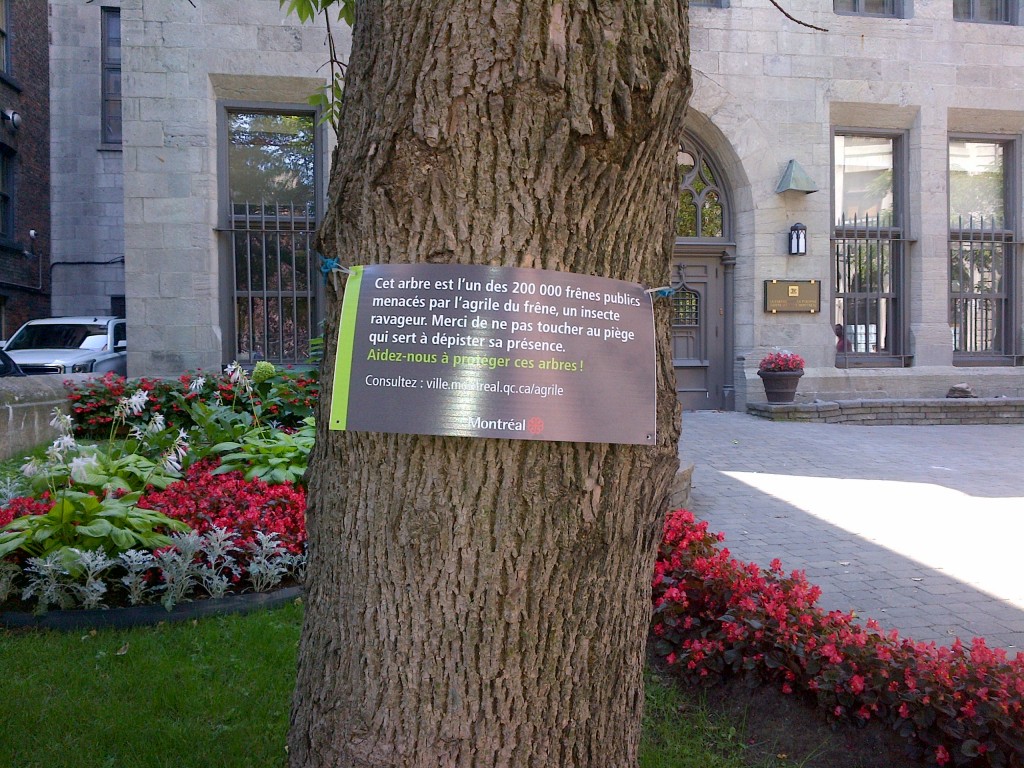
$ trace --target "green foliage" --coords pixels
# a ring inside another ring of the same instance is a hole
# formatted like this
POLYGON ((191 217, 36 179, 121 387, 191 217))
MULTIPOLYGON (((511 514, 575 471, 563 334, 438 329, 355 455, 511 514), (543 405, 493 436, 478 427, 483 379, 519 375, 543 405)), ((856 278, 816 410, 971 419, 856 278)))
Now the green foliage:
POLYGON ((78 458, 68 463, 55 462, 46 465, 46 470, 30 478, 31 489, 37 494, 72 485, 78 490, 104 495, 140 491, 148 485, 163 489, 181 477, 180 473, 169 469, 161 463, 135 451, 141 449, 132 441, 124 441, 120 446, 114 445, 105 450, 99 446, 87 446, 80 449, 78 458))
POLYGON ((280 6, 286 9, 286 13, 295 13, 304 24, 310 22, 319 14, 327 15, 328 11, 332 6, 336 7, 338 20, 343 21, 351 26, 355 21, 355 0, 280 0, 280 6))
POLYGON ((67 490, 63 492, 49 512, 41 515, 29 515, 16 518, 0 530, 0 559, 17 550, 29 556, 42 557, 56 551, 69 554, 69 562, 78 558, 68 550, 102 550, 109 555, 135 548, 153 549, 170 545, 172 540, 162 531, 188 531, 189 527, 156 511, 140 509, 134 506, 141 493, 137 491, 116 497, 112 496, 101 498, 87 492, 67 490))
POLYGON ((315 426, 313 418, 309 416, 300 429, 293 433, 277 430, 255 429, 246 432, 240 440, 221 443, 213 446, 211 451, 221 457, 221 465, 214 474, 225 474, 234 470, 242 471, 246 480, 259 479, 272 484, 289 482, 300 483, 307 467, 308 457, 315 439, 315 426))
POLYGON ((331 78, 330 82, 322 86, 307 99, 309 104, 322 112, 320 123, 329 123, 337 129, 340 120, 344 83, 345 63, 339 59, 330 25, 331 8, 337 11, 337 19, 351 26, 355 24, 355 12, 356 0, 280 0, 280 5, 289 13, 293 13, 304 23, 310 22, 318 15, 324 15, 327 26, 330 56, 331 78))

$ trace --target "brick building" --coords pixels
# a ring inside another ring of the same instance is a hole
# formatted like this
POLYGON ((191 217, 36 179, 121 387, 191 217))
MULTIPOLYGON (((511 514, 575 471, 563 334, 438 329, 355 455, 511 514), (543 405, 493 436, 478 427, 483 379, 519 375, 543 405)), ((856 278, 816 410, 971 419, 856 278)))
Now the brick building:
POLYGON ((50 304, 49 291, 50 213, 48 50, 46 4, 33 0, 0 0, 0 339, 5 339, 27 319, 48 314, 50 304))

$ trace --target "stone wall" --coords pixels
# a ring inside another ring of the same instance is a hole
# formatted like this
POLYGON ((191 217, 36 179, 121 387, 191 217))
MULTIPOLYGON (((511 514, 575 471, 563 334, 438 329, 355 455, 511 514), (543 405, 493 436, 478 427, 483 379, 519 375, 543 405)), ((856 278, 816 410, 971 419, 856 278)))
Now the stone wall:
POLYGON ((52 440, 59 434, 49 423, 53 417, 54 407, 70 413, 70 406, 63 382, 67 379, 85 379, 85 374, 66 377, 54 376, 0 377, 0 434, 3 438, 0 442, 0 461, 29 452, 38 445, 52 440))
MULTIPOLYGON (((763 397, 753 374, 762 355, 776 346, 802 354, 808 362, 807 389, 826 399, 856 397, 855 388, 877 394, 896 389, 900 396, 941 396, 931 387, 940 380, 956 384, 963 369, 954 367, 949 323, 947 162, 949 134, 995 135, 1018 141, 1024 130, 1024 39, 1019 26, 954 21, 952 0, 930 3, 904 3, 904 19, 833 13, 833 4, 799 0, 785 4, 792 17, 829 30, 825 32, 792 23, 768 3, 732 0, 723 7, 690 6, 691 56, 695 87, 687 119, 690 128, 715 154, 728 181, 736 255, 734 318, 737 410, 763 397), (836 131, 899 132, 905 139, 906 163, 896 182, 905 190, 902 214, 908 264, 905 305, 911 358, 907 367, 851 371, 851 377, 836 369, 831 299, 832 143, 836 131), (822 299, 819 313, 765 313, 762 286, 767 279, 822 281, 822 299), (815 193, 774 191, 788 162, 795 158, 819 187, 815 193), (796 221, 808 227, 807 255, 787 256, 787 233, 796 221)), ((1013 388, 1005 368, 989 367, 970 371, 976 390, 1013 388)), ((1017 194, 1010 220, 1024 221, 1024 198, 1017 194)), ((1019 154, 1010 174, 1018 185, 1022 174, 1019 154)), ((1020 382, 1024 371, 1010 368, 1020 382)), ((1014 290, 1024 290, 1018 275, 1014 290)))
POLYGON ((972 425, 1024 424, 1024 398, 942 398, 938 399, 872 400, 841 401, 789 404, 752 403, 747 406, 748 413, 773 420, 858 424, 868 426, 899 425, 972 425))
MULTIPOLYGON (((191 368, 215 369, 228 362, 233 349, 231 291, 233 282, 231 257, 225 233, 228 212, 225 144, 226 105, 249 105, 258 109, 309 109, 307 99, 330 76, 323 24, 301 24, 295 16, 287 16, 277 0, 222 0, 192 4, 174 0, 123 0, 122 7, 124 58, 124 137, 126 285, 130 375, 176 375, 191 368)), ((324 182, 332 133, 322 125, 317 173, 324 182)), ((348 53, 348 30, 342 24, 335 32, 342 57, 348 53)))
MULTIPOLYGON (((67 0, 50 0, 52 141, 52 315, 110 314, 112 296, 124 296, 124 212, 122 146, 102 143, 101 132, 101 4, 67 0)), ((102 6, 117 8, 121 0, 104 0, 102 6)))

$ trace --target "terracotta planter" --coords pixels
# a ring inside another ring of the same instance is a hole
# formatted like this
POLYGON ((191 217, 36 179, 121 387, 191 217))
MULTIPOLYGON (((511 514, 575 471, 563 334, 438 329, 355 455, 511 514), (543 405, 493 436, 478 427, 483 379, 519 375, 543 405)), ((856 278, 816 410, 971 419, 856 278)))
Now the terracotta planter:
POLYGON ((803 374, 803 370, 791 371, 763 371, 759 370, 758 374, 761 378, 764 386, 767 402, 772 403, 793 403, 799 380, 803 374))

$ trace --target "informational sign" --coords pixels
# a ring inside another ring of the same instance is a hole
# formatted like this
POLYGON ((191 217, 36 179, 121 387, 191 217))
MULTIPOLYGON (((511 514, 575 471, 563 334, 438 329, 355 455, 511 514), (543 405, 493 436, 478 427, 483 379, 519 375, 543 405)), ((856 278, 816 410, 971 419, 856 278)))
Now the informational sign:
POLYGON ((820 312, 820 281, 812 280, 764 280, 764 310, 769 313, 788 312, 809 313, 814 314, 820 312))
POLYGON ((353 267, 345 288, 331 407, 330 428, 342 430, 556 441, 655 444, 656 360, 651 296, 638 284, 567 272, 465 265, 391 264, 353 267))

